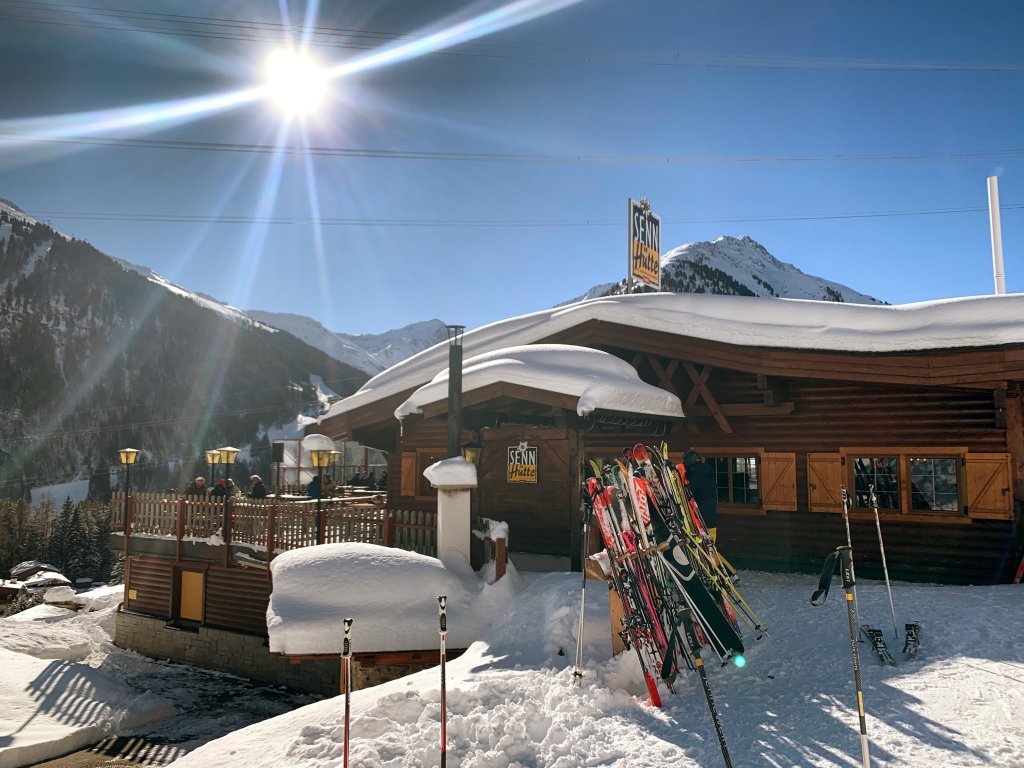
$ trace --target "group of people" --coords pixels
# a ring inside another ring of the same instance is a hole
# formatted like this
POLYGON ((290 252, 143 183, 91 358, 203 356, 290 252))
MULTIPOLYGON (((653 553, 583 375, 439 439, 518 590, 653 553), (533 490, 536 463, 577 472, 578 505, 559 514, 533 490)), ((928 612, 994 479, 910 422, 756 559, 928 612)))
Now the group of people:
POLYGON ((365 477, 357 471, 349 480, 349 485, 356 487, 362 487, 373 490, 385 490, 387 487, 387 472, 386 469, 378 479, 374 471, 370 471, 365 477))
MULTIPOLYGON (((230 496, 239 496, 243 495, 241 488, 230 478, 220 480, 211 488, 207 488, 205 477, 199 476, 185 489, 185 496, 199 496, 217 498, 222 498, 230 496)), ((267 489, 260 476, 253 474, 250 479, 250 490, 244 495, 256 499, 265 499, 268 494, 267 489)))

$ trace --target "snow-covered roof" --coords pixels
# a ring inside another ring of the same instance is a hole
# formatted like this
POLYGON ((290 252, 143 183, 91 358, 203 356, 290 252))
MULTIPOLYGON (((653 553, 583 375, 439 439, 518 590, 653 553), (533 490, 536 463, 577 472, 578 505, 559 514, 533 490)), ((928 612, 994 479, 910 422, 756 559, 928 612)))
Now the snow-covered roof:
MULTIPOLYGON (((936 350, 1024 343, 1024 293, 949 299, 902 305, 866 305, 804 300, 698 294, 651 293, 593 299, 500 321, 466 332, 462 339, 466 359, 509 347, 536 343, 591 320, 655 330, 669 334, 752 347, 873 353, 936 350)), ((374 376, 353 395, 334 404, 322 419, 332 417, 425 384, 447 366, 448 346, 442 342, 374 376)))
MULTIPOLYGON (((464 361, 462 376, 462 390, 464 394, 498 382, 516 384, 580 398, 575 409, 583 417, 597 409, 669 417, 683 417, 682 406, 677 396, 642 381, 634 368, 626 362, 604 351, 578 346, 555 344, 540 344, 505 348, 475 356, 464 361)), ((401 419, 447 397, 448 371, 445 367, 428 383, 418 389, 395 410, 395 417, 401 419)))

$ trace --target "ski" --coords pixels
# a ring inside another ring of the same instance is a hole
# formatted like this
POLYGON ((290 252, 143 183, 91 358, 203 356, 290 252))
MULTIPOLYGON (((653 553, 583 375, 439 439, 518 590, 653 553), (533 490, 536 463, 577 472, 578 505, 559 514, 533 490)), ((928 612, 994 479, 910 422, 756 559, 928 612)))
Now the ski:
POLYGON ((920 624, 917 622, 905 623, 905 641, 902 653, 912 659, 916 658, 920 649, 920 624))
POLYGON ((885 665, 896 665, 896 660, 892 655, 885 641, 884 636, 881 630, 868 624, 861 624, 861 631, 869 640, 876 655, 881 663, 885 665))

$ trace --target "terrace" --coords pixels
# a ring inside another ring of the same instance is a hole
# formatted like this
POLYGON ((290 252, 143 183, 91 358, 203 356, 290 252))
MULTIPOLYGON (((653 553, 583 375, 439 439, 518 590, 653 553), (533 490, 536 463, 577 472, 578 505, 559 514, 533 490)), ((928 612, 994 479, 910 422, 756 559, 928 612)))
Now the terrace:
POLYGON ((128 554, 169 557, 179 561, 195 561, 265 568, 275 555, 288 550, 325 543, 360 542, 399 548, 432 556, 437 556, 436 512, 388 509, 373 500, 382 498, 378 493, 325 498, 321 500, 283 496, 259 500, 242 497, 227 498, 179 497, 158 493, 138 492, 125 499, 123 493, 115 493, 110 501, 112 526, 111 546, 128 554))

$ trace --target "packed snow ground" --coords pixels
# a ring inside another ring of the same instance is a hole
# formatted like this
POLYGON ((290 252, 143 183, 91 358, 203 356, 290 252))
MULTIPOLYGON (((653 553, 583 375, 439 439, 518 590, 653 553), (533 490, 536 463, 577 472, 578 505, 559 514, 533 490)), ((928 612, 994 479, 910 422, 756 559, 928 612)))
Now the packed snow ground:
POLYGON ((145 734, 151 742, 167 745, 162 754, 179 755, 225 733, 312 701, 310 697, 256 685, 228 675, 150 659, 112 646, 116 608, 123 596, 123 586, 111 586, 76 595, 74 600, 84 606, 77 612, 55 605, 43 604, 0 621, 0 759, 0 768, 14 768, 58 756, 113 735, 145 734))
MULTIPOLYGON (((580 591, 579 574, 518 574, 522 589, 509 612, 461 657, 447 664, 448 765, 454 768, 571 768, 577 766, 704 768, 723 763, 698 677, 686 673, 660 710, 646 705, 634 653, 610 657, 607 590, 602 582, 587 583, 585 678, 574 686, 572 672, 580 591)), ((973 587, 894 584, 898 621, 921 620, 924 647, 918 660, 902 660, 893 630, 884 583, 865 582, 858 587, 861 617, 884 630, 900 664, 883 668, 866 645, 859 644, 873 765, 962 768, 1024 765, 1024 588, 1017 586, 973 587)), ((838 579, 825 606, 811 607, 808 599, 817 582, 816 576, 743 572, 740 588, 771 630, 763 640, 748 642, 746 668, 707 666, 734 766, 861 766, 861 760, 846 604, 838 579)), ((352 694, 351 765, 365 768, 437 765, 439 760, 440 684, 438 667, 352 694)), ((212 741, 174 763, 174 767, 321 768, 341 765, 344 703, 340 697, 318 702, 212 741)), ((359 651, 359 618, 354 616, 353 645, 359 651)))
MULTIPOLYGON (((341 765, 344 699, 313 700, 208 671, 155 661, 115 648, 109 643, 120 587, 87 594, 92 612, 42 605, 0 622, 0 766, 17 766, 56 755, 103 736, 141 734, 185 754, 175 767, 322 768, 341 765)), ((610 658, 607 587, 588 581, 584 682, 574 686, 572 672, 580 589, 579 573, 521 574, 511 569, 508 585, 517 591, 506 610, 465 654, 447 664, 448 764, 454 768, 563 768, 589 766, 701 768, 723 764, 698 678, 687 672, 659 710, 648 706, 633 653, 610 658)), ((873 766, 1019 767, 1024 764, 1024 588, 1018 586, 972 587, 894 584, 898 621, 921 620, 924 647, 918 660, 901 659, 883 583, 865 582, 858 587, 861 616, 883 630, 901 663, 882 668, 866 645, 859 644, 873 766)), ((709 657, 707 666, 734 766, 861 766, 846 606, 838 579, 825 606, 809 605, 816 576, 743 572, 741 590, 771 629, 765 639, 748 641, 746 668, 720 667, 709 657)), ((437 765, 439 752, 440 681, 438 667, 352 695, 351 765, 369 768, 437 765)), ((355 616, 353 647, 360 651, 360 618, 355 616)), ((386 616, 389 602, 383 593, 376 610, 386 616)), ((393 619, 422 621, 417 614, 393 619)))

